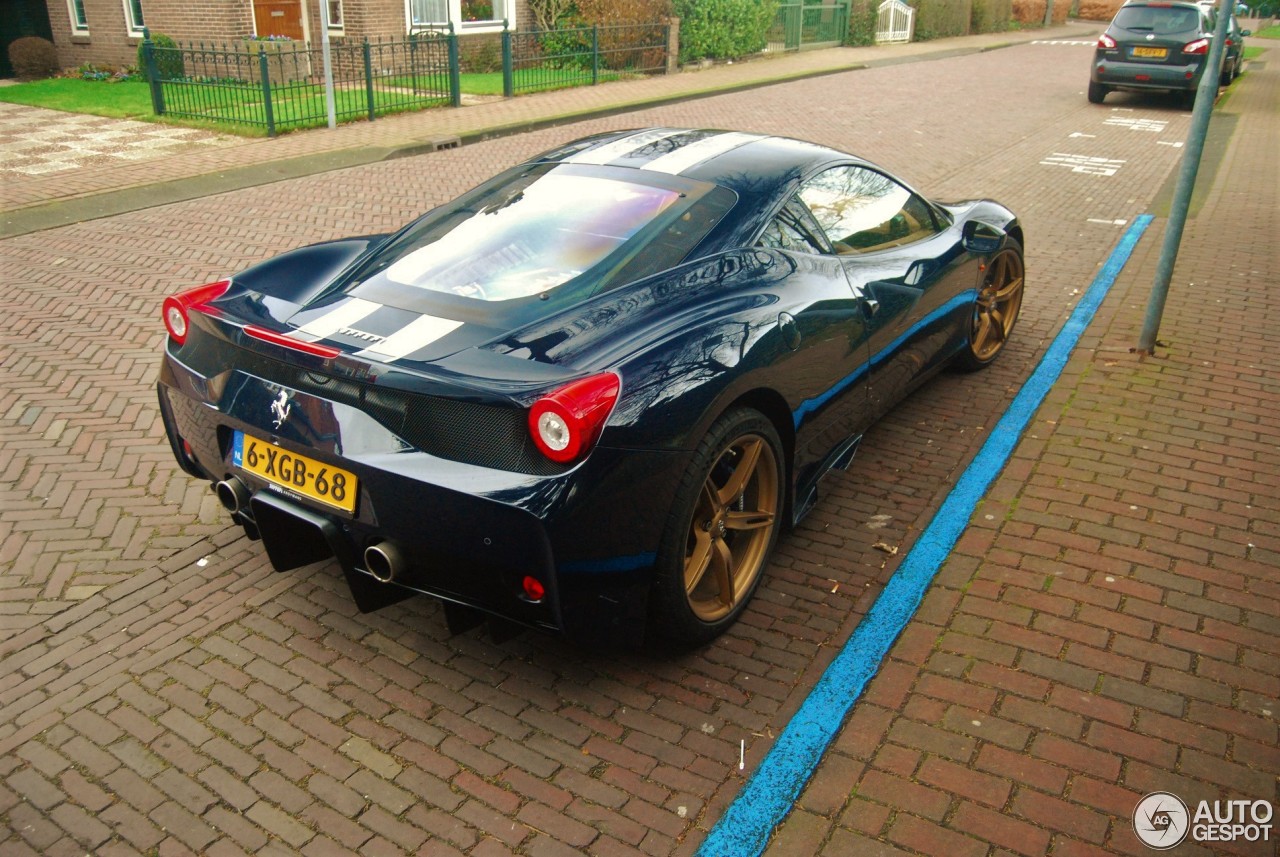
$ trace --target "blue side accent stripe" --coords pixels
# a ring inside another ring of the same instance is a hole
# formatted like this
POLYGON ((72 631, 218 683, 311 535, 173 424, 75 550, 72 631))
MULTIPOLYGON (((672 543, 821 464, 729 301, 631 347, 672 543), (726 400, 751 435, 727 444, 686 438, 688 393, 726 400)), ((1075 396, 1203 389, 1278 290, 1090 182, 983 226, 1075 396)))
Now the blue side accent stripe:
POLYGON ((597 560, 567 562, 559 566, 558 570, 563 573, 573 574, 594 573, 607 573, 632 571, 652 566, 656 560, 656 552, 646 552, 638 554, 621 556, 597 560))
POLYGON ((960 305, 973 302, 977 290, 967 290, 954 297, 913 324, 902 334, 870 358, 868 362, 838 381, 832 387, 815 397, 803 401, 793 413, 794 427, 798 429, 804 417, 824 406, 833 398, 844 391, 872 367, 878 365, 894 353, 904 343, 912 338, 921 329, 956 310, 960 305))
POLYGON ((893 644, 918 607, 938 568, 942 565, 992 481, 1006 463, 1021 434, 1062 371, 1071 353, 1153 217, 1147 214, 1135 219, 1032 373, 939 510, 872 607, 820 679, 739 794, 707 836, 697 853, 698 857, 733 857, 762 854, 774 828, 784 820, 828 746, 893 644))

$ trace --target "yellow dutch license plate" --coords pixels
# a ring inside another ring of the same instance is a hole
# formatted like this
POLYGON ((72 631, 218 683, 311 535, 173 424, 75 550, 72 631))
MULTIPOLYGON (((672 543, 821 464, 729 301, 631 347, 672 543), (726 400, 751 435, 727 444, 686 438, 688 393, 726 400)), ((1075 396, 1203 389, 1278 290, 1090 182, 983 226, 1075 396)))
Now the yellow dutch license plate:
POLYGON ((1136 57, 1159 59, 1164 59, 1167 55, 1167 48, 1159 47, 1144 47, 1140 46, 1132 48, 1132 55, 1136 57))
POLYGON ((283 488, 348 513, 354 512, 358 483, 358 478, 349 471, 317 461, 236 431, 233 439, 232 464, 283 488))

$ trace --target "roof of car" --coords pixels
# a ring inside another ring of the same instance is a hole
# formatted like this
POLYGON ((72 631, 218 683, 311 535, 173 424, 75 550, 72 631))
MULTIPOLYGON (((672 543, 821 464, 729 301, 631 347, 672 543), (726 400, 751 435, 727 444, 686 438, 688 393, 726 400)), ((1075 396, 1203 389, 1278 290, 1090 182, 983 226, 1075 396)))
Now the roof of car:
POLYGON ((849 155, 827 147, 783 137, 734 131, 676 128, 650 128, 607 133, 572 142, 534 158, 535 162, 553 161, 634 169, 682 176, 725 186, 741 194, 767 192, 779 183, 806 173, 821 165, 837 161, 859 161, 849 155))

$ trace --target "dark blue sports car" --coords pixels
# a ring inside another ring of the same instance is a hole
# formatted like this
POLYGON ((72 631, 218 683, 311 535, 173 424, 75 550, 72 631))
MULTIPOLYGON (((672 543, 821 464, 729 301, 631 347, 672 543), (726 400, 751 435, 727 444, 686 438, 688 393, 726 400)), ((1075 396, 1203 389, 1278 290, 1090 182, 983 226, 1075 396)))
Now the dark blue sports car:
POLYGON ((993 201, 934 203, 871 163, 816 144, 746 133, 661 128, 603 134, 568 144, 519 165, 390 235, 367 236, 304 247, 164 301, 168 337, 158 388, 164 423, 181 468, 212 483, 222 503, 281 571, 336 557, 361 609, 370 610, 419 592, 442 598, 449 627, 459 630, 490 616, 586 639, 637 640, 644 631, 685 644, 709 640, 737 619, 760 580, 779 532, 813 506, 821 476, 848 463, 863 432, 896 401, 944 365, 978 369, 998 357, 1015 323, 1023 294, 1023 233, 1014 214, 993 201))

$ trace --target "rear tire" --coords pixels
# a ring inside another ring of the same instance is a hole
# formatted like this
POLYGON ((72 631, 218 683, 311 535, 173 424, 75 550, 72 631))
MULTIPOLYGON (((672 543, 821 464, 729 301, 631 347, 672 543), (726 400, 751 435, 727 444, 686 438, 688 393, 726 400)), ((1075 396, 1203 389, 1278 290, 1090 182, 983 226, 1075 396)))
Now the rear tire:
POLYGON ((1087 98, 1090 103, 1097 104, 1103 103, 1106 96, 1110 90, 1107 86, 1097 83, 1091 81, 1088 86, 1087 98))
POLYGON ((656 637, 681 646, 704 644, 724 632, 739 616, 754 593, 771 554, 783 516, 784 462, 781 443, 772 422, 756 410, 739 408, 720 416, 700 443, 676 492, 658 554, 652 598, 651 630, 656 637))

